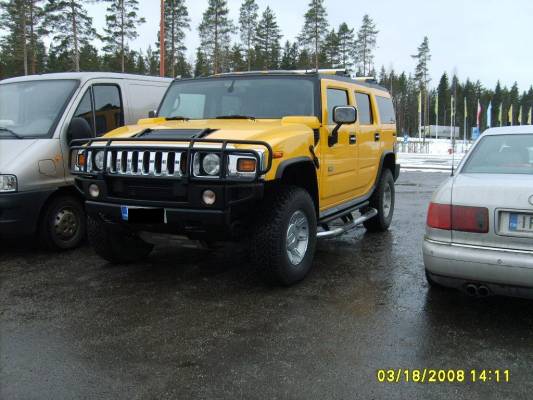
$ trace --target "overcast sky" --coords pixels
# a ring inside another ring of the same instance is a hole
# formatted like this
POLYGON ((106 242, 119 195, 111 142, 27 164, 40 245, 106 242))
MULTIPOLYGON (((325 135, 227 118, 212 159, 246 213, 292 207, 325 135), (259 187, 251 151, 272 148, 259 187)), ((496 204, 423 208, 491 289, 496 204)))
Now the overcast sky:
MULTIPOLYGON (((529 41, 533 28, 533 0, 415 0, 375 0, 367 1, 345 0, 325 0, 330 24, 336 28, 342 22, 346 22, 352 27, 358 28, 364 14, 368 13, 374 20, 380 32, 378 36, 378 47, 376 51, 376 67, 383 65, 387 68, 393 67, 398 71, 413 71, 415 62, 410 58, 426 34, 429 38, 432 58, 430 65, 434 86, 444 70, 452 74, 455 69, 460 78, 480 79, 483 84, 492 87, 499 78, 503 84, 510 86, 516 80, 523 91, 533 83, 532 63, 533 57, 529 41)), ((256 0, 262 11, 268 3, 275 13, 285 39, 293 40, 300 31, 309 0, 256 0)), ((140 11, 148 22, 139 28, 140 37, 129 45, 135 49, 144 49, 155 42, 159 20, 159 0, 140 0, 140 11)), ((199 44, 197 29, 208 0, 186 0, 193 27, 187 36, 188 58, 192 61, 195 49, 199 44)), ((87 6, 99 32, 104 24, 105 4, 87 6)), ((231 16, 237 24, 239 8, 242 0, 228 0, 231 16)))

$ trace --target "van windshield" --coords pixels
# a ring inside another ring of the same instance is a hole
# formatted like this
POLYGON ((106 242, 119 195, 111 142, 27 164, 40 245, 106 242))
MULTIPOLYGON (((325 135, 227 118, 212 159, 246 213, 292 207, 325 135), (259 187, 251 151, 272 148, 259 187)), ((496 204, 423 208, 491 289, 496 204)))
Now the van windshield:
POLYGON ((57 124, 66 105, 78 84, 78 80, 39 80, 0 84, 0 139, 27 138, 35 138, 50 137, 57 124))
POLYGON ((189 119, 201 119, 228 118, 232 117, 241 118, 246 117, 262 119, 277 119, 287 116, 315 116, 315 85, 312 79, 288 77, 265 77, 216 78, 181 81, 174 82, 165 97, 159 111, 159 116, 168 118, 175 117, 181 117, 189 119))

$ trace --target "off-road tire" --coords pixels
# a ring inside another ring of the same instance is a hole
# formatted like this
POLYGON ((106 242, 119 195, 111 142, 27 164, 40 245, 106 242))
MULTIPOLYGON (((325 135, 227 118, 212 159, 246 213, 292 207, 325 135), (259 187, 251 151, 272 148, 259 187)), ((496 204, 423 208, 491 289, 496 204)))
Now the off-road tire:
POLYGON ((301 188, 295 186, 281 185, 267 192, 257 216, 259 217, 252 232, 250 243, 250 255, 252 261, 264 275, 267 280, 272 283, 287 286, 294 284, 304 279, 311 269, 315 252, 317 223, 315 207, 313 201, 308 192, 301 188), (287 236, 290 220, 296 211, 300 211, 307 217, 309 238, 306 251, 300 263, 295 265, 290 261, 287 250, 287 236))
POLYGON ((135 234, 119 228, 111 229, 104 221, 92 216, 87 216, 87 227, 88 239, 94 250, 100 257, 111 263, 116 264, 131 263, 142 259, 148 256, 153 249, 153 245, 144 241, 135 234))
POLYGON ((83 204, 80 200, 73 196, 67 195, 62 195, 54 198, 47 204, 42 212, 38 230, 38 235, 42 246, 49 250, 60 251, 73 249, 77 247, 82 243, 86 236, 86 218, 83 204))
POLYGON ((378 214, 374 217, 364 222, 364 225, 367 231, 372 232, 384 232, 388 230, 392 221, 394 212, 395 196, 395 188, 393 176, 389 169, 385 169, 381 175, 377 186, 369 202, 369 206, 377 210, 378 214), (391 200, 390 210, 387 216, 387 212, 384 207, 385 199, 385 194, 387 191, 387 186, 390 188, 391 200))

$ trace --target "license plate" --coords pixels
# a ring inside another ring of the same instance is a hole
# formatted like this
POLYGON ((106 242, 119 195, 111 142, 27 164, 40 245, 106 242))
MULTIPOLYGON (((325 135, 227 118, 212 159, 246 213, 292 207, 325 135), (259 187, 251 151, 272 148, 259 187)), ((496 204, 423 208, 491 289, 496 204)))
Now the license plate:
POLYGON ((524 232, 533 233, 533 214, 517 213, 511 213, 509 217, 509 231, 516 232, 524 232))
POLYGON ((165 210, 162 208, 151 208, 137 207, 121 206, 121 214, 122 220, 132 223, 147 224, 160 224, 165 223, 165 210))

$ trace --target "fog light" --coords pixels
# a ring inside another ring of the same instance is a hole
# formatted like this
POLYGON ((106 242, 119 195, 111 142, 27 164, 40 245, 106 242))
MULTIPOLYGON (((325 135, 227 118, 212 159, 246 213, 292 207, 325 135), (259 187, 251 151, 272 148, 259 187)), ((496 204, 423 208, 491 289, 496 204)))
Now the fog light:
POLYGON ((210 190, 205 190, 202 195, 203 202, 207 205, 212 205, 215 203, 216 199, 216 195, 214 191, 210 190))
POLYGON ((99 197, 100 193, 100 189, 99 189, 98 185, 94 184, 90 184, 88 190, 89 188, 89 193, 91 197, 95 198, 99 197))

